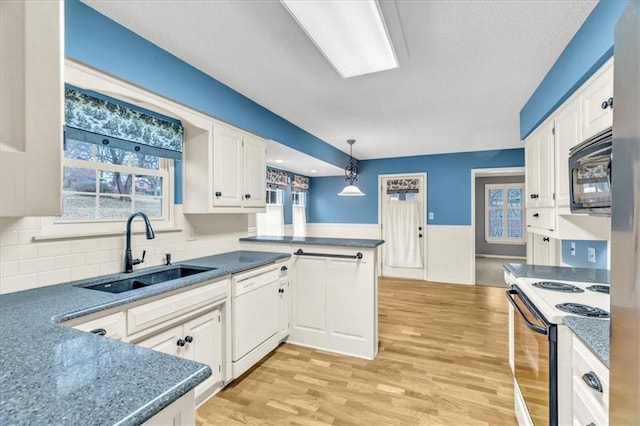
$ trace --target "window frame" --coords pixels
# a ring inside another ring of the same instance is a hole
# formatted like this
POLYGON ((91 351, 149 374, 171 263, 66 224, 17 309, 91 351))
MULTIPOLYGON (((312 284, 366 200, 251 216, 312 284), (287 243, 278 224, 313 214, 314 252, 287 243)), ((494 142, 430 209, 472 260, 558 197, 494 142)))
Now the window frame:
POLYGON ((272 205, 284 205, 284 194, 285 190, 281 188, 275 187, 269 187, 267 186, 265 193, 265 204, 272 205), (276 194, 275 195, 276 202, 269 202, 274 198, 268 194, 272 192, 272 193, 276 194))
POLYGON ((484 202, 485 223, 484 238, 486 243, 491 244, 503 244, 522 245, 526 243, 525 230, 525 215, 524 196, 525 192, 524 183, 505 183, 501 184, 484 184, 485 195, 484 202), (521 210, 521 239, 508 238, 508 210, 521 210), (490 211, 503 211, 503 238, 490 237, 490 211), (520 207, 507 206, 507 189, 520 189, 522 194, 520 207), (489 206, 489 190, 501 189, 503 192, 503 206, 500 208, 489 206))
POLYGON ((304 191, 292 191, 292 206, 305 206, 306 208, 307 204, 308 192, 304 191))

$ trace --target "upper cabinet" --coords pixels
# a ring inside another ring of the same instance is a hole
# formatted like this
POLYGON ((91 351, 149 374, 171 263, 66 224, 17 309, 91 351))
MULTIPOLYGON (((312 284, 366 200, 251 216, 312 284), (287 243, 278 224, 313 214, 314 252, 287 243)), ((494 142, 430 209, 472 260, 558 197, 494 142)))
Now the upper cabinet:
POLYGON ((613 63, 610 62, 601 69, 598 76, 585 88, 581 96, 582 108, 582 138, 586 139, 611 126, 613 122, 613 116, 612 112, 613 106, 613 63))
POLYGON ((554 203, 554 146, 553 123, 546 123, 529 136, 525 143, 526 185, 526 208, 539 207, 553 207, 554 203))
POLYGON ((266 141, 236 128, 217 122, 213 122, 210 131, 187 128, 186 133, 184 173, 184 213, 234 213, 243 212, 252 213, 264 211, 266 203, 266 141))
POLYGON ((0 1, 0 191, 2 198, 0 205, 0 216, 53 216, 61 214, 61 172, 63 105, 63 3, 59 1, 0 1))
POLYGON ((606 63, 581 87, 525 140, 526 208, 527 206, 526 221, 528 231, 538 235, 561 239, 610 239, 610 218, 590 216, 582 214, 571 214, 569 207, 570 188, 568 162, 570 149, 589 137, 611 126, 612 120, 613 58, 606 63))

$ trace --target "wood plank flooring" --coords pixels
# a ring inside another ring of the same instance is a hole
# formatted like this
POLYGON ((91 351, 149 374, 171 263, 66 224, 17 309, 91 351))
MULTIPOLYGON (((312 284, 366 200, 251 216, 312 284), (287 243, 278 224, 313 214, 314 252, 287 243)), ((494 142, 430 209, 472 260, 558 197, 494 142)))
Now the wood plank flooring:
POLYGON ((379 283, 379 354, 373 362, 288 344, 281 345, 276 351, 197 410, 196 421, 197 426, 248 424, 262 425, 514 425, 512 380, 508 365, 508 310, 503 288, 458 285, 380 278, 379 283))

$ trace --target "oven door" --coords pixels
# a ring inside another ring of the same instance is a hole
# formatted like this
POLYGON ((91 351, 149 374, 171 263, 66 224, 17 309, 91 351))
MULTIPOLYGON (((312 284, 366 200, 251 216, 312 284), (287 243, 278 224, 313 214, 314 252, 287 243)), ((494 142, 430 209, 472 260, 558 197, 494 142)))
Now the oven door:
POLYGON ((557 398, 557 370, 556 343, 557 329, 555 325, 548 322, 516 285, 507 291, 507 297, 514 308, 513 322, 514 338, 514 354, 515 376, 530 417, 535 425, 549 425, 554 426, 558 425, 557 398))

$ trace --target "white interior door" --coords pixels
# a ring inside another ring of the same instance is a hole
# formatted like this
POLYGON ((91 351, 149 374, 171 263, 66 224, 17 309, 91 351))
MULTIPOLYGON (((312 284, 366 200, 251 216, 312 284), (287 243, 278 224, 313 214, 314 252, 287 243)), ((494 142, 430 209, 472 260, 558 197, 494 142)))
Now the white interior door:
POLYGON ((426 206, 426 174, 402 174, 400 175, 386 175, 380 177, 380 214, 381 234, 386 243, 382 247, 382 276, 424 280, 426 276, 426 218, 425 214, 426 206))

